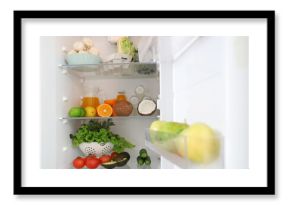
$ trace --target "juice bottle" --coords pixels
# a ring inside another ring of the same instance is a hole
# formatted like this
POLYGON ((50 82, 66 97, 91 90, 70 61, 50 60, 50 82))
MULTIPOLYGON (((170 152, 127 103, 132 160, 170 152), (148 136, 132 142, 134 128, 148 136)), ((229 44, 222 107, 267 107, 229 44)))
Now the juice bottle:
POLYGON ((116 98, 117 101, 125 100, 126 102, 127 99, 125 95, 125 92, 123 91, 119 91, 116 98))
POLYGON ((96 108, 96 106, 97 108, 99 104, 100 106, 99 99, 100 98, 93 96, 86 96, 82 98, 82 102, 81 106, 84 107, 91 106, 96 108))
POLYGON ((99 98, 97 96, 98 91, 99 93, 99 89, 96 89, 93 87, 86 86, 85 88, 86 92, 85 90, 85 95, 82 99, 81 104, 81 106, 85 108, 85 107, 90 106, 96 108, 100 105, 99 98))

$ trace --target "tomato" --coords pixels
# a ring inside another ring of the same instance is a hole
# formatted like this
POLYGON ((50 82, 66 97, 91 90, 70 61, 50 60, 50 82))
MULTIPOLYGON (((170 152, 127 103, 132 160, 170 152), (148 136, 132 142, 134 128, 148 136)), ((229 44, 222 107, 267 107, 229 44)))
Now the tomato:
POLYGON ((111 154, 111 159, 115 158, 118 154, 119 153, 113 152, 111 154))
POLYGON ((98 159, 102 162, 100 163, 105 163, 111 161, 111 156, 109 155, 104 155, 98 159))
POLYGON ((73 164, 74 168, 79 169, 83 168, 85 164, 85 160, 83 158, 79 157, 78 156, 75 160, 74 158, 73 164))
POLYGON ((88 157, 87 158, 85 163, 87 167, 87 168, 92 169, 94 169, 98 167, 101 163, 101 162, 98 158, 90 156, 88 157))

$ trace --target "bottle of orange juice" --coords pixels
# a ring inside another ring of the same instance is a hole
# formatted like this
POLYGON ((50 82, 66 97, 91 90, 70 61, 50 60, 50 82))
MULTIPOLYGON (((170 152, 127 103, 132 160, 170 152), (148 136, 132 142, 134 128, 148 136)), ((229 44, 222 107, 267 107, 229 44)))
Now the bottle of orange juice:
POLYGON ((90 106, 96 108, 100 105, 99 98, 97 96, 98 91, 99 93, 99 89, 95 89, 94 87, 87 87, 89 86, 85 87, 85 95, 82 99, 81 102, 81 106, 85 108, 86 107, 90 106))

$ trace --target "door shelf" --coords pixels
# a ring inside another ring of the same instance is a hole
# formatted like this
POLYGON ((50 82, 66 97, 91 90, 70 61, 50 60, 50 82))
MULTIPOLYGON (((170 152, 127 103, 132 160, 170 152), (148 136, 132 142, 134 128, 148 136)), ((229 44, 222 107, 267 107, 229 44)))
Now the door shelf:
POLYGON ((107 63, 93 64, 71 65, 59 65, 59 68, 63 70, 63 73, 70 73, 78 76, 79 77, 89 77, 100 78, 104 79, 105 78, 109 79, 111 78, 115 79, 122 78, 126 79, 143 78, 156 78, 160 75, 157 69, 157 64, 153 62, 144 63, 134 62, 128 63, 107 63))
POLYGON ((139 120, 146 119, 158 119, 159 117, 159 115, 143 116, 137 115, 133 115, 131 116, 123 116, 107 117, 60 117, 59 120, 97 120, 114 119, 119 120, 136 119, 141 119, 139 120))
MULTIPOLYGON (((147 129, 145 132, 145 146, 153 152, 159 155, 179 168, 186 169, 220 169, 224 168, 223 161, 223 156, 222 145, 221 148, 220 153, 217 159, 210 163, 206 164, 200 164, 194 163, 187 158, 187 156, 181 157, 183 156, 180 156, 175 153, 168 151, 168 147, 172 148, 172 143, 176 142, 174 140, 170 141, 169 140, 169 144, 166 144, 162 142, 158 142, 152 143, 150 136, 150 131, 147 129)), ((185 147, 184 149, 186 153, 187 148, 186 137, 184 137, 184 142, 185 147)))

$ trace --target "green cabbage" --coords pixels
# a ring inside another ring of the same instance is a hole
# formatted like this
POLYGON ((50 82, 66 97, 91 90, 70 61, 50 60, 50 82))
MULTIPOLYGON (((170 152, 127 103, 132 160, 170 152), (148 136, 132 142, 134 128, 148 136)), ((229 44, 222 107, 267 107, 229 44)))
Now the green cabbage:
POLYGON ((130 38, 126 37, 123 37, 119 39, 117 43, 118 51, 118 53, 126 54, 131 56, 134 57, 137 52, 137 50, 134 46, 133 42, 128 39, 130 38))

